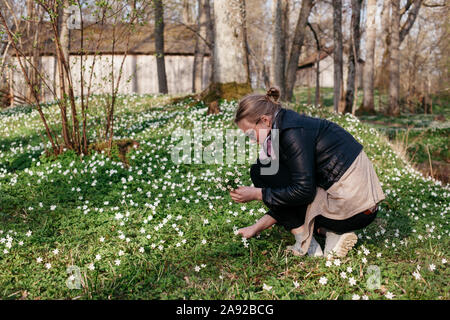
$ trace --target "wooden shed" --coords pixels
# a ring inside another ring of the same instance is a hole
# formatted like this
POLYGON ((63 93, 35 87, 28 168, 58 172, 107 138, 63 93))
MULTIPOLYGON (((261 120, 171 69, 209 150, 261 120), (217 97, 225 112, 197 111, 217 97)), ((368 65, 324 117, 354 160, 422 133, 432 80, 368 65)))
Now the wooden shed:
MULTIPOLYGON (((85 71, 84 78, 87 83, 92 68, 92 92, 99 93, 111 92, 112 78, 117 79, 123 61, 121 78, 118 93, 136 93, 141 94, 158 92, 158 83, 155 52, 154 26, 149 24, 136 26, 131 32, 128 25, 107 25, 91 24, 82 30, 70 30, 70 37, 69 47, 71 72, 76 94, 80 95, 81 69, 82 62, 85 71)), ((164 45, 166 70, 169 94, 180 93, 191 93, 195 44, 196 36, 193 27, 177 24, 165 24, 164 45)), ((52 88, 58 88, 59 83, 57 65, 55 56, 56 50, 50 23, 43 23, 39 26, 41 35, 37 47, 39 54, 40 69, 45 75, 47 82, 52 84, 52 88)), ((24 78, 19 68, 10 74, 10 86, 14 92, 25 92, 26 86, 24 78)), ((210 52, 208 48, 203 63, 203 89, 209 85, 210 63, 210 52)), ((32 55, 33 43, 23 38, 22 50, 28 57, 32 55)), ((42 86, 43 100, 48 101, 53 99, 50 89, 42 86)), ((14 64, 18 64, 16 58, 12 58, 14 64)))

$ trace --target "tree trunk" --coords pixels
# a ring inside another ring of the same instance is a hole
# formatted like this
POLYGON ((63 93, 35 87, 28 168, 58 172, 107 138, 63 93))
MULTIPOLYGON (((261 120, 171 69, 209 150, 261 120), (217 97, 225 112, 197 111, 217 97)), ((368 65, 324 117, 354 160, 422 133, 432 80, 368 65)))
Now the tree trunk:
POLYGON ((375 21, 377 6, 377 0, 368 0, 367 5, 366 35, 366 51, 365 60, 363 68, 363 102, 360 109, 370 113, 375 113, 374 96, 374 73, 375 69, 374 56, 375 52, 376 32, 376 26, 375 21))
POLYGON ((351 29, 351 35, 349 53, 348 65, 347 88, 345 96, 345 113, 353 113, 353 107, 355 98, 356 88, 356 79, 355 81, 357 70, 359 57, 360 39, 360 17, 362 0, 352 0, 352 6, 351 29))
MULTIPOLYGON (((39 45, 32 45, 31 54, 31 65, 27 67, 28 69, 28 75, 31 81, 32 85, 27 88, 26 98, 28 101, 32 101, 36 93, 40 97, 40 83, 38 75, 40 68, 40 62, 39 45), (31 67, 34 66, 35 68, 31 67)), ((27 26, 26 30, 27 38, 32 40, 34 44, 38 44, 40 40, 39 37, 40 33, 39 24, 41 19, 40 8, 35 2, 31 0, 27 0, 27 14, 29 18, 26 24, 27 26)))
POLYGON ((200 92, 203 88, 203 72, 204 58, 207 46, 205 42, 208 38, 207 33, 209 26, 210 21, 208 17, 208 13, 210 9, 209 4, 209 0, 198 0, 199 17, 198 26, 198 34, 196 38, 196 42, 194 59, 193 76, 193 92, 196 93, 200 92))
MULTIPOLYGON (((414 0, 412 7, 408 12, 408 16, 405 22, 401 28, 400 31, 399 38, 400 44, 402 43, 405 38, 409 33, 409 32, 413 25, 416 19, 423 1, 421 0, 414 0)), ((401 16, 400 19, 401 21, 401 16)))
POLYGON ((285 25, 285 17, 284 13, 288 4, 288 1, 280 0, 273 0, 273 15, 274 19, 273 26, 273 35, 274 41, 273 46, 272 71, 273 76, 272 83, 280 88, 281 93, 280 100, 284 100, 285 94, 284 86, 285 80, 286 56, 286 36, 284 27, 285 25))
POLYGON ((285 99, 287 101, 291 101, 293 97, 293 90, 295 85, 298 66, 299 59, 302 47, 308 20, 313 4, 313 0, 304 0, 301 7, 296 27, 293 41, 292 46, 290 52, 289 61, 287 66, 285 92, 286 92, 285 99))
POLYGON ((59 39, 61 46, 65 62, 69 62, 69 57, 70 37, 68 25, 69 13, 68 6, 69 8, 69 0, 63 0, 59 9, 58 15, 59 39))
POLYGON ((317 32, 315 31, 313 26, 309 23, 308 22, 308 26, 312 32, 315 40, 317 51, 316 65, 315 74, 315 82, 316 80, 315 87, 315 106, 318 107, 320 103, 320 64, 321 46, 319 38, 317 32))
POLYGON ((249 78, 246 51, 245 35, 242 16, 239 12, 241 8, 242 0, 214 0, 214 19, 215 23, 214 34, 214 49, 213 58, 214 72, 213 83, 227 83, 231 82, 242 83, 247 83, 249 78))
POLYGON ((334 58, 334 108, 335 112, 343 113, 345 107, 345 103, 343 91, 343 54, 342 31, 342 0, 333 0, 333 30, 334 50, 333 54, 334 58))
POLYGON ((389 114, 395 116, 400 114, 399 98, 400 80, 400 61, 399 57, 400 35, 400 0, 392 0, 391 3, 392 7, 391 18, 391 34, 389 62, 389 71, 390 69, 389 78, 389 114))
POLYGON ((384 0, 383 5, 383 9, 381 19, 382 31, 384 42, 384 50, 381 65, 379 69, 380 71, 376 77, 375 86, 383 91, 386 91, 388 86, 387 85, 389 81, 389 56, 390 42, 391 24, 390 4, 389 0, 384 0))
POLYGON ((61 46, 62 58, 64 59, 58 59, 59 55, 57 53, 55 63, 58 69, 59 83, 59 90, 60 108, 62 124, 62 136, 66 147, 72 150, 73 146, 69 132, 68 124, 66 99, 68 91, 67 77, 62 60, 69 62, 69 49, 70 43, 68 23, 69 15, 68 7, 69 5, 69 0, 64 0, 58 4, 58 17, 57 21, 58 25, 58 38, 61 46))
POLYGON ((154 0, 155 12, 155 47, 158 77, 159 93, 167 94, 168 90, 166 72, 165 64, 164 47, 164 10, 162 0, 154 0))
POLYGON ((398 11, 397 16, 399 17, 393 17, 391 12, 391 17, 389 20, 389 2, 385 0, 384 5, 384 9, 382 23, 385 27, 386 39, 386 49, 383 56, 381 68, 383 71, 380 75, 377 83, 385 88, 388 87, 390 92, 397 87, 397 103, 391 104, 391 97, 389 102, 388 113, 397 112, 391 108, 399 108, 399 86, 400 80, 396 79, 394 84, 390 84, 391 79, 397 74, 400 76, 399 71, 390 72, 388 68, 393 64, 391 55, 395 54, 390 51, 395 45, 397 54, 398 54, 400 45, 411 29, 416 19, 422 3, 422 0, 412 0, 407 2, 404 8, 400 7, 400 3, 397 4, 391 3, 391 7, 396 6, 398 11), (396 44, 392 44, 391 38, 394 31, 398 39, 395 40, 396 44), (401 19, 407 12, 407 16, 406 20, 402 26, 400 24, 401 19), (392 24, 393 21, 399 27, 394 30, 392 24), (392 31, 388 31, 390 27, 392 31))
POLYGON ((239 0, 241 19, 242 28, 244 43, 244 63, 247 70, 246 69, 247 77, 247 83, 251 83, 250 63, 249 54, 248 34, 247 27, 247 19, 246 4, 246 0, 239 0))

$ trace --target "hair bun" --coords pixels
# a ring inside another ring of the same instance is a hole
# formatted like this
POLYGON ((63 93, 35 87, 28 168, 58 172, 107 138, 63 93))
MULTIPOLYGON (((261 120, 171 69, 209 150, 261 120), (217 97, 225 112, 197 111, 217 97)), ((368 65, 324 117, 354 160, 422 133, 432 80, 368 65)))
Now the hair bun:
POLYGON ((272 98, 276 103, 280 97, 280 89, 278 87, 274 86, 268 89, 266 95, 270 98, 272 98))

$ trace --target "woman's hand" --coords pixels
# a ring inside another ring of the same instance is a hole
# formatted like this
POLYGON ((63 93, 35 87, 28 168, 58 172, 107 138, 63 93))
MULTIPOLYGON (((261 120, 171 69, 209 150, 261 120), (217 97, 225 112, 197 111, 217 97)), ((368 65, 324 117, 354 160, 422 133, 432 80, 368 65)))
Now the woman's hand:
POLYGON ((245 186, 241 186, 236 189, 229 192, 231 197, 235 202, 242 203, 248 202, 254 200, 262 200, 262 192, 261 188, 249 187, 245 186))
POLYGON ((253 225, 248 227, 247 227, 237 230, 236 234, 239 235, 240 235, 245 238, 248 239, 252 237, 257 233, 257 228, 256 230, 255 225, 253 225))

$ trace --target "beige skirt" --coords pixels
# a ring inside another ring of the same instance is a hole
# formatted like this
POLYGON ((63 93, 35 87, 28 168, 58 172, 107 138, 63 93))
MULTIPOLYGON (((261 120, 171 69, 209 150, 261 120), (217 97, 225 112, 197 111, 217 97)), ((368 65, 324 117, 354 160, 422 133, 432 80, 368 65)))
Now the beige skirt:
POLYGON ((334 183, 328 190, 318 187, 316 195, 312 203, 308 205, 302 232, 301 241, 302 252, 306 253, 313 235, 314 221, 316 216, 321 215, 327 218, 335 220, 344 220, 366 210, 374 207, 385 198, 380 182, 370 160, 363 149, 354 161, 337 182, 334 183))

